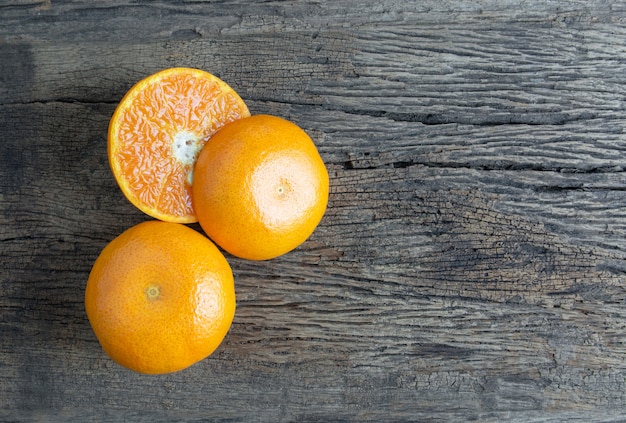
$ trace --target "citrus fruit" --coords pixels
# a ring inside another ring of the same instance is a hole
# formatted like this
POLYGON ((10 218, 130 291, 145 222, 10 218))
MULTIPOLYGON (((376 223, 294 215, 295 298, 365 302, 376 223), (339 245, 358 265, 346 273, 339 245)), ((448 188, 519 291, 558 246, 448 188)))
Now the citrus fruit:
POLYGON ((233 89, 217 77, 202 70, 186 68, 171 68, 150 75, 133 86, 122 99, 111 118, 108 135, 108 152, 111 169, 122 191, 129 201, 146 214, 158 219, 170 222, 189 223, 197 221, 191 199, 192 169, 198 153, 208 138, 225 124, 250 114, 246 104, 233 89))
POLYGON ((151 374, 167 373, 181 370, 209 356, 220 344, 231 326, 235 311, 236 303, 232 271, 224 256, 207 237, 184 225, 153 220, 141 223, 125 231, 106 246, 96 260, 88 278, 85 295, 85 306, 88 318, 95 334, 105 352, 117 363, 137 372, 151 374))
POLYGON ((199 222, 206 234, 221 247, 231 254, 245 259, 262 260, 274 258, 294 249, 310 236, 322 218, 328 202, 329 180, 327 170, 311 138, 298 125, 279 117, 267 115, 255 115, 231 122, 220 129, 205 145, 198 157, 194 171, 193 200, 199 222))

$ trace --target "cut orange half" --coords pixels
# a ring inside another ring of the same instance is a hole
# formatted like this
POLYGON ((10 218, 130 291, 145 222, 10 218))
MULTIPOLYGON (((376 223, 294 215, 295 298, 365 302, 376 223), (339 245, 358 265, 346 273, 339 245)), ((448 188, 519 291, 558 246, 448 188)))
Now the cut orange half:
POLYGON ((108 135, 108 155, 111 168, 117 182, 127 199, 140 210, 154 218, 168 222, 187 223, 198 222, 191 199, 191 186, 193 182, 193 169, 197 156, 207 140, 225 124, 250 115, 247 105, 232 88, 216 76, 201 70, 188 68, 171 68, 150 75, 133 86, 123 98, 111 118, 108 135))

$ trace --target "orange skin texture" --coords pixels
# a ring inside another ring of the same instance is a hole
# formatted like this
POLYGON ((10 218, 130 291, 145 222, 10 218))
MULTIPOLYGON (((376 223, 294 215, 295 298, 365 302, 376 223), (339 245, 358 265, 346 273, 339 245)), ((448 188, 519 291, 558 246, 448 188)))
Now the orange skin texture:
POLYGON ((234 256, 252 260, 266 260, 280 256, 296 248, 311 235, 321 220, 327 207, 329 191, 329 179, 327 170, 311 138, 295 124, 279 117, 266 115, 254 115, 227 124, 206 143, 196 161, 192 193, 194 205, 199 222, 206 234, 221 247, 234 256))
POLYGON ((85 307, 89 321, 104 351, 120 365, 140 373, 159 374, 182 370, 207 357, 218 347, 228 332, 234 317, 236 302, 232 271, 224 256, 208 238, 192 229, 180 224, 148 220, 125 231, 106 246, 94 264, 88 279, 85 295, 85 307))
POLYGON ((121 100, 110 121, 108 135, 108 155, 111 169, 121 190, 129 201, 140 210, 154 218, 169 222, 186 223, 197 222, 191 198, 192 171, 196 157, 208 139, 226 123, 250 115, 247 106, 235 91, 223 81, 211 74, 201 70, 189 68, 171 68, 160 71, 145 78, 134 85, 121 100))

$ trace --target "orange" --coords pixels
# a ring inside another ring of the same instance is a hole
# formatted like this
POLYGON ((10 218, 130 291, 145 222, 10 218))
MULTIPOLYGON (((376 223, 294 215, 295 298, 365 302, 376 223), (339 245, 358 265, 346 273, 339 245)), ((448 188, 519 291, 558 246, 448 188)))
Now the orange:
POLYGON ((231 122, 218 131, 205 145, 198 157, 194 171, 193 202, 201 227, 212 240, 232 255, 253 260, 266 260, 282 255, 302 244, 312 233, 322 218, 328 202, 329 180, 327 170, 311 138, 295 124, 279 117, 266 115, 256 115, 231 122))
POLYGON ((217 77, 202 70, 186 68, 171 68, 156 73, 145 78, 132 87, 120 102, 110 121, 108 136, 108 152, 111 169, 122 191, 129 201, 146 214, 158 219, 170 222, 189 223, 197 221, 191 199, 192 169, 198 153, 208 138, 225 124, 250 114, 244 102, 233 89, 217 77))
POLYGON ((224 256, 207 237, 184 225, 157 221, 147 221, 139 224, 125 231, 106 246, 95 262, 88 278, 85 295, 85 305, 88 318, 95 334, 105 352, 119 364, 140 373, 155 374, 179 371, 209 356, 220 344, 230 328, 235 313, 236 301, 232 271, 224 256))

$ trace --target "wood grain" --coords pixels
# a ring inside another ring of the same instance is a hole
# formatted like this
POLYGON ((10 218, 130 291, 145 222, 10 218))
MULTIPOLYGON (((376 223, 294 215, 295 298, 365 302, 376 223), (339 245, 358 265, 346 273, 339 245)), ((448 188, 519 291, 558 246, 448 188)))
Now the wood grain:
POLYGON ((622 2, 584 1, 386 1, 285 2, 59 2, 0 0, 0 238, 3 263, 0 280, 0 419, 6 421, 460 421, 500 422, 623 421, 626 416, 626 310, 626 184, 625 167, 626 7, 622 2), (106 138, 108 122, 118 101, 133 83, 155 70, 173 66, 196 66, 223 77, 247 101, 253 113, 272 113, 293 120, 313 136, 331 174, 331 201, 323 221, 311 238, 296 251, 269 262, 249 262, 228 256, 237 280, 238 309, 233 327, 216 354, 191 368, 171 376, 145 377, 120 368, 104 355, 88 324, 83 307, 84 285, 93 262, 105 244, 126 228, 147 219, 124 199, 107 167, 106 138))

